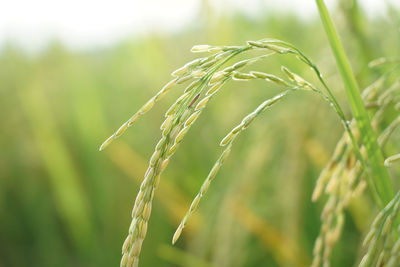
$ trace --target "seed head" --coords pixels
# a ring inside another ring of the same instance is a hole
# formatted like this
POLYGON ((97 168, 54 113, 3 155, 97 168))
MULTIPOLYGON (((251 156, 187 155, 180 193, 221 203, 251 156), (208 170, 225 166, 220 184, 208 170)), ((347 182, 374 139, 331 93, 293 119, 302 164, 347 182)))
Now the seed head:
POLYGON ((197 53, 200 52, 208 52, 211 47, 210 45, 196 45, 192 47, 191 52, 197 53))

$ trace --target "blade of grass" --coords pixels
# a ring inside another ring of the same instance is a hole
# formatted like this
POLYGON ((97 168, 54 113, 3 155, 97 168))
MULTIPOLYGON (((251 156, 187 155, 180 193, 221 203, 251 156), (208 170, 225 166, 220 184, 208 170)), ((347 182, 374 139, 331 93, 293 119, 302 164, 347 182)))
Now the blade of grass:
POLYGON ((363 104, 358 86, 350 65, 336 31, 325 4, 323 0, 316 0, 320 16, 338 67, 341 76, 345 87, 352 112, 357 122, 360 132, 362 141, 366 148, 367 155, 369 162, 372 175, 369 175, 369 183, 373 190, 376 190, 380 199, 378 205, 382 206, 388 203, 394 196, 393 190, 389 175, 383 164, 384 160, 382 153, 378 145, 377 140, 373 131, 368 114, 363 104))

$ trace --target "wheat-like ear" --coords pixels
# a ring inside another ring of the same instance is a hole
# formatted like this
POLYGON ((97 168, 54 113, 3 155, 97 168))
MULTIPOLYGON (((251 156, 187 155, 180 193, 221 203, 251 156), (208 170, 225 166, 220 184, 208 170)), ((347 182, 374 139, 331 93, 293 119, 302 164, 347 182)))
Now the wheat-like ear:
POLYGON ((379 266, 388 266, 393 267, 398 266, 398 262, 400 249, 400 240, 398 237, 399 233, 398 229, 396 234, 393 234, 396 230, 392 228, 395 224, 395 220, 398 220, 400 209, 400 190, 396 195, 376 217, 371 226, 370 230, 364 240, 364 246, 368 246, 367 252, 363 257, 358 267, 379 266))
MULTIPOLYGON (((227 50, 230 52, 223 51, 207 57, 192 61, 171 74, 177 77, 172 81, 172 85, 181 84, 190 80, 194 80, 184 91, 184 92, 171 106, 166 113, 166 118, 160 128, 162 132, 162 136, 155 148, 155 150, 149 161, 149 167, 146 173, 135 202, 132 212, 132 221, 129 229, 129 233, 122 247, 122 252, 121 267, 125 267, 138 266, 141 247, 147 231, 147 225, 151 212, 152 202, 155 190, 158 185, 161 175, 169 161, 191 126, 195 121, 205 107, 210 98, 217 90, 216 85, 211 93, 199 100, 201 94, 208 86, 210 79, 222 64, 228 61, 231 57, 235 56, 235 51, 227 50)), ((135 120, 150 109, 158 99, 165 95, 166 91, 162 90, 140 109, 138 113, 130 120, 123 124, 117 132, 105 141, 101 148, 102 149, 125 131, 128 126, 132 125, 135 120)), ((226 80, 230 79, 229 75, 223 80, 219 82, 223 84, 226 80)), ((241 48, 239 52, 245 51, 246 49, 241 48)))
MULTIPOLYGON (((165 120, 160 127, 162 135, 149 162, 149 166, 139 190, 132 212, 132 220, 128 236, 125 241, 122 250, 121 266, 138 266, 140 250, 147 231, 147 225, 151 212, 152 200, 161 175, 173 155, 193 124, 219 90, 230 80, 241 81, 247 81, 255 79, 262 79, 290 89, 278 95, 265 101, 255 110, 251 113, 221 141, 221 145, 226 146, 225 150, 212 169, 175 234, 173 238, 173 244, 177 240, 190 216, 196 209, 201 198, 206 192, 211 182, 228 155, 234 140, 239 134, 248 127, 253 120, 267 108, 271 106, 289 93, 296 90, 310 90, 319 94, 330 103, 342 121, 347 133, 346 145, 352 145, 361 164, 355 164, 355 159, 353 158, 341 167, 340 171, 333 171, 339 177, 342 171, 346 171, 354 169, 351 181, 356 184, 360 180, 356 174, 365 164, 358 148, 357 142, 341 108, 323 79, 318 69, 302 52, 292 45, 279 40, 265 39, 258 41, 250 41, 244 46, 221 46, 199 45, 192 48, 192 52, 210 52, 211 55, 191 61, 172 73, 173 79, 141 108, 110 137, 101 145, 100 151, 118 137, 142 115, 147 112, 173 87, 191 81, 182 94, 170 107, 165 114, 165 120), (273 75, 257 71, 243 72, 243 68, 250 66, 253 63, 265 59, 272 55, 293 55, 312 69, 323 86, 324 91, 320 90, 299 75, 293 72, 286 67, 282 67, 282 71, 287 77, 289 81, 273 75), (250 50, 268 51, 260 56, 249 58, 235 63, 229 66, 223 66, 238 55, 250 50)), ((343 219, 339 213, 335 222, 336 228, 335 236, 339 235, 343 219)), ((328 192, 335 192, 338 183, 333 180, 329 184, 328 192)), ((348 148, 346 148, 344 158, 348 157, 348 148)), ((382 105, 387 105, 387 101, 378 103, 382 105)), ((332 201, 331 207, 335 207, 336 202, 332 201)), ((320 187, 324 187, 325 177, 320 187)))
MULTIPOLYGON (((322 222, 320 234, 315 243, 314 248, 314 256, 312 266, 329 265, 331 252, 340 235, 343 226, 344 218, 344 210, 348 205, 350 200, 360 194, 367 185, 363 177, 365 171, 356 157, 352 148, 352 144, 346 131, 336 146, 336 148, 331 160, 321 173, 318 179, 311 200, 316 201, 324 192, 328 197, 321 218, 322 222)), ((398 90, 396 82, 388 90, 384 90, 388 75, 383 75, 363 91, 363 98, 365 102, 375 102, 380 103, 375 107, 378 107, 372 120, 372 124, 377 128, 382 122, 384 112, 388 109, 389 104, 393 101, 393 94, 398 90)), ((385 144, 394 130, 400 122, 396 119, 379 135, 378 142, 381 147, 385 144)), ((354 118, 350 124, 352 131, 358 140, 359 135, 354 118)), ((365 157, 365 148, 361 146, 361 154, 365 157)))
MULTIPOLYGON (((169 157, 173 154, 172 149, 177 146, 190 126, 185 126, 184 113, 180 116, 174 113, 171 118, 167 118, 165 123, 163 123, 162 136, 156 147, 154 152, 149 161, 149 167, 146 173, 135 202, 132 212, 132 221, 129 229, 129 233, 122 247, 121 267, 130 266, 137 266, 139 261, 139 256, 142 244, 146 234, 148 221, 151 213, 152 203, 154 192, 159 183, 160 177, 169 162, 169 157)), ((193 108, 188 106, 185 111, 189 114, 193 108)))

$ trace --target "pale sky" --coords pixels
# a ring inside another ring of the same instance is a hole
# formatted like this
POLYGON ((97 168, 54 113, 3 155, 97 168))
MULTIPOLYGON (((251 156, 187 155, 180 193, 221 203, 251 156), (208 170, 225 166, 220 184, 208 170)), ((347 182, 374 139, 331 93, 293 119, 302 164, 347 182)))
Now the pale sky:
MULTIPOLYGON (((8 39, 16 42, 26 49, 40 49, 50 40, 54 38, 59 39, 71 48, 84 48, 108 45, 116 42, 134 34, 145 34, 149 31, 169 31, 178 30, 191 22, 197 13, 203 0, 85 0, 2 0, 0 7, 0 48, 8 39)), ((315 0, 207 0, 218 12, 231 11, 238 8, 244 12, 256 15, 261 6, 274 10, 292 11, 302 17, 306 18, 316 14, 315 0)), ((358 0, 370 15, 382 14, 384 10, 384 0, 358 0)), ((399 6, 400 0, 386 0, 399 6)), ((333 0, 326 0, 329 7, 337 1, 333 0)))

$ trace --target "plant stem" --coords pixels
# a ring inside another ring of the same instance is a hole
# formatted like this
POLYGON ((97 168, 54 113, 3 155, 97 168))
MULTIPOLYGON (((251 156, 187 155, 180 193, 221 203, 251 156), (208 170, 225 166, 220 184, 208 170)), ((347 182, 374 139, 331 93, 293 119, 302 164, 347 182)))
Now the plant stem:
POLYGON ((352 112, 359 128, 362 142, 365 147, 372 175, 369 176, 369 184, 372 190, 376 190, 380 199, 380 203, 377 205, 386 205, 394 196, 393 190, 389 175, 386 168, 383 166, 384 159, 371 125, 369 116, 364 106, 357 83, 348 60, 345 54, 344 50, 329 14, 325 4, 323 0, 316 0, 320 16, 338 67, 341 76, 345 87, 352 112))

